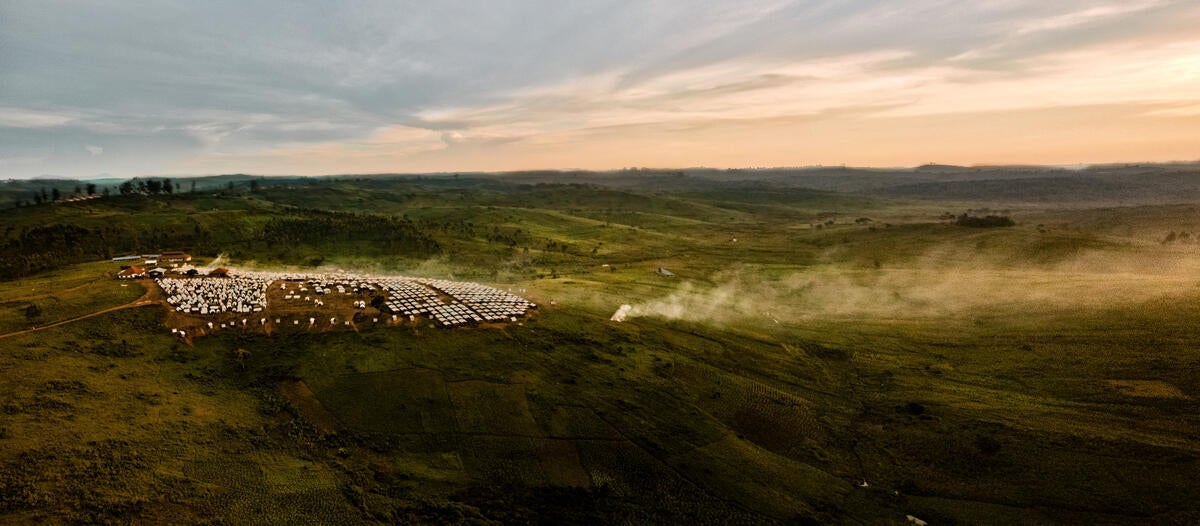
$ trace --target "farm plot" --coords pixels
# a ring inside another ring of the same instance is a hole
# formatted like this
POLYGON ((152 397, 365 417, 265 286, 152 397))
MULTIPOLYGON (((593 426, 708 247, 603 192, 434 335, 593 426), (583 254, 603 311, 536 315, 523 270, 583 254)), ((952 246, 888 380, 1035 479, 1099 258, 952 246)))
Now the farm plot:
POLYGON ((613 440, 623 439, 621 434, 601 418, 589 407, 560 405, 553 408, 546 423, 547 432, 550 437, 559 438, 613 440))
POLYGON ((272 493, 303 493, 324 490, 335 489, 339 486, 336 479, 328 469, 318 464, 275 452, 262 452, 252 455, 253 460, 262 468, 262 480, 272 493))
POLYGON ((772 453, 752 443, 730 435, 725 439, 694 450, 690 453, 673 457, 667 460, 671 465, 679 467, 686 476, 719 494, 728 496, 736 501, 750 504, 753 508, 784 517, 801 515, 810 516, 823 504, 828 505, 841 501, 850 489, 849 484, 812 466, 772 453), (737 473, 736 477, 727 475, 737 473))
POLYGON ((818 420, 810 402, 794 395, 774 389, 757 382, 728 374, 720 375, 702 366, 680 364, 674 370, 675 379, 693 393, 695 405, 748 439, 772 451, 794 458, 808 459, 824 455, 814 450, 815 444, 824 442, 826 433, 818 420))
POLYGON ((542 471, 541 464, 532 440, 526 437, 513 437, 468 435, 462 437, 460 453, 465 467, 473 478, 494 483, 539 486, 547 484, 546 478, 542 471))
POLYGON ((311 463, 279 455, 261 455, 256 459, 263 463, 248 461, 197 461, 185 466, 184 473, 193 480, 211 489, 203 507, 206 513, 215 517, 223 517, 244 524, 357 524, 362 522, 357 511, 347 503, 332 475, 311 463))
POLYGON ((329 385, 316 388, 316 397, 340 420, 349 426, 364 431, 392 434, 427 433, 451 433, 457 431, 452 405, 441 372, 424 369, 403 370, 345 375, 335 378, 329 385), (379 395, 388 392, 388 397, 379 395))
POLYGON ((449 391, 460 432, 467 433, 532 437, 541 434, 531 414, 523 385, 513 385, 473 380, 448 383, 449 391))
MULTIPOLYGON (((426 452, 404 451, 395 454, 393 465, 395 472, 410 479, 441 482, 466 483, 469 478, 465 470, 461 456, 458 451, 430 451, 426 452)), ((436 446, 445 447, 448 442, 439 438, 436 446)), ((435 449, 433 448, 418 448, 422 449, 435 449)))
POLYGON ((579 440, 575 442, 582 465, 589 475, 593 486, 606 488, 616 497, 653 502, 656 510, 666 516, 688 519, 679 521, 693 524, 727 524, 731 514, 744 516, 744 512, 734 512, 727 503, 686 479, 675 470, 632 442, 617 441, 579 440))
POLYGON ((589 475, 582 465, 577 448, 573 440, 539 438, 532 441, 543 473, 549 485, 565 487, 589 487, 591 484, 589 475))
POLYGON ((206 514, 213 516, 234 516, 249 520, 263 513, 262 505, 269 503, 269 494, 261 468, 251 461, 204 459, 184 465, 183 472, 188 478, 209 490, 209 498, 205 500, 202 508, 206 514))
POLYGON ((323 406, 305 382, 301 381, 285 381, 280 384, 280 393, 315 427, 323 433, 328 434, 335 432, 342 426, 336 417, 323 406))
POLYGON ((1107 380, 1108 384, 1119 392, 1128 396, 1148 398, 1189 399, 1178 387, 1159 380, 1107 380))

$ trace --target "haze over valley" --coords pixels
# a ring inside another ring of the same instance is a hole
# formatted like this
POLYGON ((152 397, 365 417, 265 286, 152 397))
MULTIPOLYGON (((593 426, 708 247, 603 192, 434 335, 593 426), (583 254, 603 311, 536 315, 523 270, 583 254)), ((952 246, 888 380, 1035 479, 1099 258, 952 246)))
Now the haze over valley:
POLYGON ((142 4, 57 1, 0 5, 0 327, 0 524, 1200 524, 1200 166, 1200 8, 1188 2, 732 2, 437 3, 142 4))

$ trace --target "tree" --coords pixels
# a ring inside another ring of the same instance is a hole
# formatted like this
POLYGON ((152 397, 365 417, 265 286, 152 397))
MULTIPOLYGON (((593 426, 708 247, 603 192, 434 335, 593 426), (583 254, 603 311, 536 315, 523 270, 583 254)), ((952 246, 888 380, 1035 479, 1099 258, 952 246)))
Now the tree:
POLYGON ((107 196, 111 195, 110 194, 110 189, 109 187, 105 187, 102 192, 102 195, 107 196))
POLYGON ((191 181, 190 188, 191 193, 195 193, 196 191, 196 181, 192 180, 194 181, 191 181))
POLYGON ((980 217, 970 216, 965 213, 958 216, 955 225, 976 228, 1012 227, 1016 224, 1011 218, 1004 216, 989 215, 985 217, 980 217))
POLYGON ((34 194, 34 200, 35 204, 39 204, 43 203, 44 199, 42 193, 36 192, 34 194))
POLYGON ((32 320, 38 318, 42 313, 42 311, 38 305, 31 303, 25 310, 25 316, 28 320, 32 320))
POLYGON ((61 197, 61 195, 60 191, 56 188, 52 188, 51 195, 52 197, 52 201, 59 201, 61 197))
POLYGON ((97 186, 93 183, 88 183, 86 186, 86 191, 87 195, 95 195, 97 186))
POLYGON ((135 186, 132 180, 127 181, 123 182, 118 186, 119 193, 122 195, 128 195, 134 193, 135 186))
POLYGON ((163 193, 172 194, 174 190, 174 186, 170 179, 163 179, 162 183, 162 187, 163 193))
POLYGON ((258 180, 251 180, 250 183, 250 190, 253 192, 257 192, 260 188, 260 184, 258 180))
POLYGON ((245 369, 245 360, 251 355, 250 351, 240 348, 235 351, 235 357, 242 369, 245 369))
POLYGON ((153 195, 158 194, 162 192, 163 186, 162 182, 154 179, 148 179, 145 183, 146 190, 153 195))
POLYGON ((82 188, 81 186, 77 184, 74 189, 74 194, 78 195, 84 193, 82 192, 82 188))

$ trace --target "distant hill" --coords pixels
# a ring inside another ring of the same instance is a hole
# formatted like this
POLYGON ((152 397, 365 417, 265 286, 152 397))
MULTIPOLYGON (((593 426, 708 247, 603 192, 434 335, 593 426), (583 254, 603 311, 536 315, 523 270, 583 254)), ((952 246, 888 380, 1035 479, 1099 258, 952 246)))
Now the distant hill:
MULTIPOLYGON (((578 184, 639 192, 698 193, 741 191, 768 192, 772 190, 801 189, 876 197, 928 200, 977 201, 1002 201, 1009 204, 1042 203, 1127 205, 1138 204, 1179 204, 1200 202, 1200 163, 1170 163, 1162 164, 1120 164, 1098 165, 1076 170, 1054 167, 1022 166, 961 166, 930 164, 912 168, 795 167, 791 168, 737 169, 688 168, 684 169, 634 169, 609 171, 543 170, 488 173, 480 172, 388 174, 345 174, 321 176, 264 176, 237 174, 191 177, 171 177, 178 193, 301 187, 351 181, 366 185, 389 185, 395 182, 438 186, 483 188, 487 185, 519 185, 578 184)), ((56 179, 10 180, 0 185, 0 209, 33 203, 35 194, 56 189, 64 196, 89 183, 96 184, 98 193, 107 189, 114 194, 122 180, 106 178, 88 181, 56 179)))

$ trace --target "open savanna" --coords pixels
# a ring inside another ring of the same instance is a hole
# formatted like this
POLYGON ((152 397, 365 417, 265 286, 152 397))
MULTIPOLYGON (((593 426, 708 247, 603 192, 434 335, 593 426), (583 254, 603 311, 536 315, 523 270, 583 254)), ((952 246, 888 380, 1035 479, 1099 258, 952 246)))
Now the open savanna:
MULTIPOLYGON (((124 251, 180 248, 247 267, 352 270, 462 279, 525 291, 542 308, 519 324, 438 330, 426 322, 335 331, 221 332, 184 342, 169 335, 167 310, 157 304, 122 309, 0 339, 0 522, 344 523, 801 523, 906 524, 908 514, 933 524, 1194 523, 1199 520, 1200 370, 1200 246, 1190 234, 1189 205, 1087 206, 980 202, 978 196, 879 196, 791 188, 727 187, 690 179, 652 188, 613 184, 536 185, 489 178, 288 180, 251 191, 122 197, 13 210, 9 241, 36 226, 71 224, 104 232, 124 251), (969 228, 953 224, 955 215, 987 206, 1016 220, 1012 228, 969 228), (332 237, 296 234, 311 227, 365 230, 332 237), (371 220, 404 231, 402 238, 371 230, 371 220), (632 306, 624 323, 608 320, 622 303, 632 306)), ((109 279, 117 264, 93 262, 101 255, 58 251, 55 268, 0 283, 5 335, 137 301, 145 289, 109 279), (28 303, 40 306, 40 320, 25 320, 28 303)), ((9 243, 9 251, 44 245, 9 243)))

